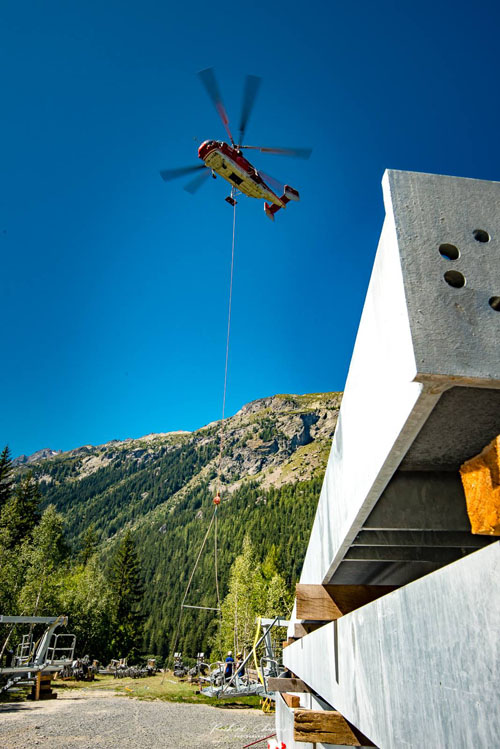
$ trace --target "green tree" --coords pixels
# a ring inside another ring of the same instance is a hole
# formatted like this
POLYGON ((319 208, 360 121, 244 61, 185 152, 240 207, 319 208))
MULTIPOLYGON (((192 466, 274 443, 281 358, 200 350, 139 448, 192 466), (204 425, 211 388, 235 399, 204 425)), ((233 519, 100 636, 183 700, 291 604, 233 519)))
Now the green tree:
POLYGON ((39 520, 39 508, 41 496, 38 484, 30 471, 18 484, 14 493, 6 502, 2 509, 0 516, 0 532, 3 538, 4 545, 12 549, 31 537, 33 531, 39 520))
POLYGON ((13 487, 12 472, 13 468, 8 445, 6 445, 0 455, 0 510, 11 496, 13 487))
POLYGON ((264 588, 262 598, 262 613, 267 617, 280 616, 287 619, 293 605, 293 594, 287 585, 280 571, 279 556, 276 546, 272 544, 262 565, 262 573, 264 580, 264 588))
POLYGON ((103 574, 98 557, 94 555, 85 564, 78 564, 66 569, 61 569, 57 581, 57 587, 58 613, 64 613, 68 615, 68 630, 76 635, 76 653, 81 656, 86 654, 107 663, 112 654, 110 650, 110 634, 112 630, 113 606, 111 591, 108 583, 103 574))
POLYGON ((229 650, 242 650, 251 646, 255 631, 255 621, 257 615, 263 613, 261 609, 264 582, 252 543, 248 534, 244 539, 241 553, 235 560, 231 568, 228 593, 221 606, 221 620, 219 630, 213 639, 214 654, 220 658, 229 650))
POLYGON ((279 562, 279 556, 278 551, 275 544, 273 543, 270 548, 262 564, 262 573, 265 580, 271 580, 274 575, 278 572, 279 562))
POLYGON ((142 608, 144 593, 141 570, 131 532, 127 530, 115 553, 111 566, 110 575, 110 587, 114 605, 113 628, 111 643, 115 657, 127 657, 133 661, 138 656, 141 649, 144 615, 142 608))
POLYGON ((59 581, 58 570, 68 565, 69 551, 64 535, 64 521, 62 515, 57 512, 53 505, 49 505, 44 512, 31 540, 25 540, 20 551, 21 559, 25 560, 26 566, 25 580, 19 595, 19 605, 24 611, 40 615, 51 615, 62 612, 53 610, 58 608, 59 588, 59 581))
POLYGON ((91 523, 86 529, 82 535, 80 557, 83 564, 86 565, 89 561, 97 552, 99 543, 99 537, 94 523, 91 523))

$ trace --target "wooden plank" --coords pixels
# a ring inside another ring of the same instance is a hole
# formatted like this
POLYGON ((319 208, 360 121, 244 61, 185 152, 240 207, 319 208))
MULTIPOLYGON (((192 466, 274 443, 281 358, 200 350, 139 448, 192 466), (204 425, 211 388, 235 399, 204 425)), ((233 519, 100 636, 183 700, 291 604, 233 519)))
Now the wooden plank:
POLYGON ((282 645, 283 649, 285 648, 294 642, 295 642, 295 638, 289 638, 285 641, 282 641, 282 645))
POLYGON ((294 638, 299 639, 309 633, 316 630, 321 626, 323 626, 324 622, 303 622, 299 623, 294 623, 294 638))
POLYGON ((282 693, 281 695, 283 699, 289 708, 300 708, 300 698, 298 695, 294 695, 286 693, 282 693))
POLYGON ((354 585, 324 585, 302 584, 298 583, 296 587, 296 615, 298 619, 322 621, 333 621, 350 612, 396 589, 398 586, 354 585))
POLYGON ((296 742, 315 743, 329 743, 334 745, 353 746, 375 746, 366 737, 349 724, 343 716, 337 711, 321 711, 301 709, 294 709, 294 738, 296 742))
POLYGON ((329 621, 335 620, 341 617, 343 613, 338 607, 327 590, 327 586, 300 583, 296 585, 296 615, 298 619, 329 621))
POLYGON ((34 700, 37 701, 40 699, 41 678, 42 674, 39 671, 36 675, 35 679, 34 694, 34 700))
POLYGON ((289 678, 280 678, 270 677, 266 682, 269 691, 276 692, 292 692, 309 693, 313 691, 300 679, 295 677, 289 678))

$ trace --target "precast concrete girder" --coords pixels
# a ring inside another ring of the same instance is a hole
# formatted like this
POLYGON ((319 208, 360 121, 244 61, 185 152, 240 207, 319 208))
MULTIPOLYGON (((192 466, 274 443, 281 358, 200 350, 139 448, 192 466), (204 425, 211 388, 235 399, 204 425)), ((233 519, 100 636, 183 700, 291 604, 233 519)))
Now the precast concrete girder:
MULTIPOLYGON (((500 712, 498 708, 500 689, 500 540, 376 600, 308 634, 285 648, 283 657, 286 667, 379 747, 390 749, 431 747, 435 749, 462 749, 497 746, 500 733, 500 712)), ((288 728, 286 749, 298 748, 303 745, 290 741, 288 728)), ((283 726, 288 725, 282 715, 283 726)))
POLYGON ((380 551, 357 553, 356 538, 364 530, 471 532, 457 468, 480 450, 500 432, 500 183, 387 170, 383 182, 386 216, 359 328, 321 495, 301 577, 301 583, 376 584, 403 585, 475 549, 472 544, 440 547, 436 535, 433 553, 413 555, 399 551, 404 542, 383 557, 380 551))

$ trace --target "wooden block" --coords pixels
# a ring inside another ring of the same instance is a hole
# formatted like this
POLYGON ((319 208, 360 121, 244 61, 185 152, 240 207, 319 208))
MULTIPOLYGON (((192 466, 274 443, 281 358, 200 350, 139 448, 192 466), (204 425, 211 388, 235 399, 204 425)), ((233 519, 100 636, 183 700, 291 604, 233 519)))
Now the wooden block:
POLYGON ((294 695, 286 693, 282 693, 281 695, 283 699, 289 708, 300 708, 300 698, 298 695, 294 695))
POLYGON ((296 615, 298 619, 323 621, 333 621, 350 612, 396 589, 398 586, 343 585, 315 585, 298 583, 296 587, 296 615))
POLYGON ((465 462, 460 469, 460 473, 465 494, 468 514, 471 525, 471 533, 481 535, 500 536, 500 436, 497 436, 480 454, 465 462))
POLYGON ((289 638, 285 641, 282 641, 282 645, 283 649, 294 642, 295 642, 295 638, 289 638))
POLYGON ((325 743, 347 746, 375 746, 370 741, 346 721, 344 717, 337 711, 321 711, 301 709, 294 709, 294 738, 296 742, 325 743))
POLYGON ((35 681, 33 699, 37 701, 40 699, 41 677, 41 672, 36 673, 35 681))
POLYGON ((268 690, 274 692, 296 692, 307 693, 314 692, 300 679, 295 677, 289 678, 279 678, 271 677, 266 681, 268 690))
POLYGON ((299 639, 309 633, 316 630, 324 624, 323 622, 315 622, 317 623, 309 622, 304 622, 300 623, 294 623, 294 638, 299 639))

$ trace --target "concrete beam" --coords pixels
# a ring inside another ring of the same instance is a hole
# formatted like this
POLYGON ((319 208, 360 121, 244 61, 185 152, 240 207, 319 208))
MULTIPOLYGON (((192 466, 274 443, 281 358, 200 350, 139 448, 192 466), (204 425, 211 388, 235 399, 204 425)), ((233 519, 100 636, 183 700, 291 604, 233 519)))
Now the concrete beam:
POLYGON ((500 712, 497 705, 500 688, 500 540, 397 590, 305 636, 287 648, 283 655, 285 666, 311 687, 331 708, 339 711, 378 746, 387 749, 434 747, 481 747, 496 746, 500 732, 500 712))
MULTIPOLYGON (((318 508, 301 577, 302 584, 340 582, 334 575, 361 529, 470 530, 466 516, 447 500, 462 490, 451 473, 500 432, 500 358, 498 354, 499 311, 489 301, 500 293, 500 183, 388 170, 383 180, 386 217, 366 298, 318 508), (423 517, 417 502, 413 504, 414 514, 406 508, 406 495, 401 486, 413 482, 413 495, 436 494, 435 482, 455 486, 450 496, 447 488, 439 497, 432 521, 423 517), (398 522, 385 524, 371 514, 385 491, 392 492, 398 522), (404 474, 439 470, 452 478, 434 477, 416 476, 407 479, 404 474)), ((366 583, 366 564, 351 582, 366 583)), ((410 567, 401 578, 412 579, 410 567)), ((440 563, 429 563, 428 572, 440 563)))

